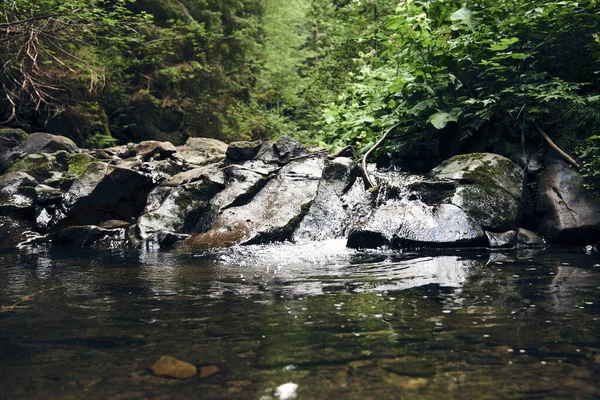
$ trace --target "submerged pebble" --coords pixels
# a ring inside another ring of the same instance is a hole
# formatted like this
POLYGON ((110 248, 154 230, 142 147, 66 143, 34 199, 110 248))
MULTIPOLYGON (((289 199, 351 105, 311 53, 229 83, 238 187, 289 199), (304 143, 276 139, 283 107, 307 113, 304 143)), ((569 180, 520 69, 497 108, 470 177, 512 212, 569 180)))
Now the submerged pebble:
POLYGON ((165 355, 158 360, 151 368, 153 373, 158 376, 167 376, 179 379, 184 379, 189 378, 193 376, 197 373, 197 368, 193 365, 189 363, 179 360, 171 356, 165 355))

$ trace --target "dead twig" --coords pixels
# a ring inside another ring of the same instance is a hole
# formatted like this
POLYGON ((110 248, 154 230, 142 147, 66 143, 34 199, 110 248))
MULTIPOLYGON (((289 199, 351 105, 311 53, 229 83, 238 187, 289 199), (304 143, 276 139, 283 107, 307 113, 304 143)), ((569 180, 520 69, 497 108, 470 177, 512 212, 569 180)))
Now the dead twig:
POLYGON ((534 122, 534 125, 538 131, 547 143, 555 150, 568 162, 573 166, 578 169, 580 169, 580 165, 570 156, 557 146, 536 122, 534 122))
POLYGON ((367 170, 367 159, 371 153, 379 147, 386 139, 391 132, 399 126, 401 125, 401 123, 397 123, 387 130, 381 138, 376 142, 374 146, 371 147, 363 157, 362 160, 361 167, 366 184, 368 186, 367 189, 371 189, 375 187, 375 185, 367 170))
POLYGON ((6 306, 2 305, 0 309, 0 313, 13 311, 16 307, 25 302, 31 300, 36 297, 44 293, 45 293, 59 289, 64 287, 66 285, 61 285, 55 287, 43 290, 29 295, 23 296, 20 300, 13 304, 9 306, 6 306))

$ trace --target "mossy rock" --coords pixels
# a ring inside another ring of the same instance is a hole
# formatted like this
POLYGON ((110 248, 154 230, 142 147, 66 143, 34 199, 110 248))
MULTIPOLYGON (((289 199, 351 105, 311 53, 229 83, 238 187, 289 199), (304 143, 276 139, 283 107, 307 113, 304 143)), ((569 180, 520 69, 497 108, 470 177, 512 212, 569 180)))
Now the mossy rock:
POLYGON ((521 199, 523 195, 524 181, 520 168, 509 159, 496 154, 486 153, 471 153, 450 158, 431 171, 430 175, 436 179, 449 179, 457 182, 457 188, 449 201, 466 211, 470 216, 486 230, 498 232, 514 229, 518 226, 521 209, 521 199))
POLYGON ((68 172, 78 177, 84 174, 89 165, 97 161, 94 157, 88 154, 84 153, 79 153, 77 154, 72 154, 68 155, 67 160, 67 164, 68 172))
POLYGON ((0 128, 0 137, 20 144, 21 143, 27 138, 27 133, 24 131, 20 129, 14 128, 0 128))
POLYGON ((61 170, 62 168, 56 161, 52 155, 44 154, 27 154, 13 161, 8 167, 7 172, 24 172, 32 176, 38 181, 42 181, 49 178, 53 175, 53 171, 61 170))

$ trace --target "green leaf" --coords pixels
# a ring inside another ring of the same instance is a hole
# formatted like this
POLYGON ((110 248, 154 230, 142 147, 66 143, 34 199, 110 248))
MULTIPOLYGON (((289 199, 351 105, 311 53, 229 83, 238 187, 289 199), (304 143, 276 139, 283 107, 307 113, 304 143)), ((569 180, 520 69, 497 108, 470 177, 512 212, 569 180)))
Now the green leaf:
POLYGON ((446 112, 437 112, 430 116, 427 122, 432 124, 436 129, 440 130, 446 127, 449 122, 457 122, 457 117, 446 112))
POLYGON ((502 51, 506 50, 509 46, 515 43, 519 42, 520 39, 515 37, 511 37, 513 38, 504 38, 498 43, 494 43, 490 45, 490 50, 495 51, 502 51))

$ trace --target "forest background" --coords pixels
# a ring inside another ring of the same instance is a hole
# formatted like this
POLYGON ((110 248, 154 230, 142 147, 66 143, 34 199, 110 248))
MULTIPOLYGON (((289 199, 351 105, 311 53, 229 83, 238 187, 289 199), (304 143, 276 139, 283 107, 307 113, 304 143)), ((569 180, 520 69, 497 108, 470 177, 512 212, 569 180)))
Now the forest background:
POLYGON ((600 6, 596 0, 569 1, 447 0, 420 1, 356 0, 3 0, 0 11, 0 116, 2 125, 66 135, 85 147, 101 147, 150 139, 183 143, 188 137, 211 137, 227 141, 268 139, 287 134, 306 144, 316 144, 333 149, 351 145, 363 155, 386 130, 399 123, 397 133, 388 140, 383 155, 401 154, 434 136, 457 152, 479 143, 481 148, 507 140, 519 144, 524 153, 543 143, 539 130, 544 130, 581 161, 589 188, 600 189, 600 6))

